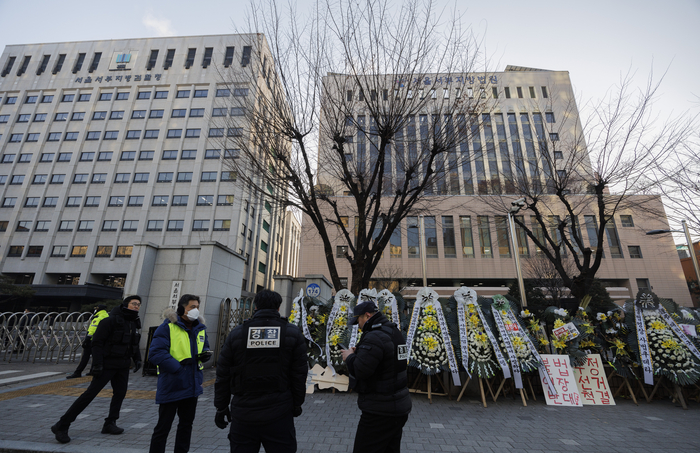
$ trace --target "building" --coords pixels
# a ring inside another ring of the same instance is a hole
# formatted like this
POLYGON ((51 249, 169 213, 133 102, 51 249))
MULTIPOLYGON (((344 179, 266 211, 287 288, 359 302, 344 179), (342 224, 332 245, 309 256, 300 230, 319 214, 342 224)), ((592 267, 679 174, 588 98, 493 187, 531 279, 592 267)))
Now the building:
MULTIPOLYGON (((344 75, 330 74, 323 79, 328 91, 348 101, 370 95, 373 99, 391 96, 433 99, 414 117, 408 119, 406 128, 392 146, 392 162, 384 182, 397 180, 396 168, 408 158, 396 159, 397 152, 410 153, 410 136, 419 147, 422 133, 429 141, 428 125, 437 120, 449 125, 452 118, 440 119, 440 103, 457 101, 460 97, 481 98, 492 105, 479 118, 482 123, 468 142, 457 143, 455 152, 467 157, 460 166, 450 166, 450 172, 425 200, 423 212, 428 285, 440 289, 439 294, 449 296, 459 286, 473 287, 482 295, 504 294, 516 275, 507 217, 477 195, 500 197, 499 193, 508 193, 509 178, 518 164, 527 175, 536 175, 546 185, 549 178, 539 147, 578 138, 581 124, 568 72, 508 66, 505 72, 459 76, 430 75, 426 80, 427 88, 403 87, 401 76, 379 76, 368 86, 382 85, 381 77, 386 77, 388 86, 395 89, 368 93, 352 87, 351 79, 344 75)), ((692 305, 671 237, 646 238, 645 231, 669 226, 664 216, 651 218, 644 211, 631 208, 617 213, 606 229, 605 257, 598 274, 613 299, 620 301, 634 296, 639 289, 653 289, 659 296, 672 298, 682 305, 692 305)), ((392 280, 394 289, 404 289, 404 294, 416 293, 409 288, 422 286, 422 269, 420 255, 419 216, 409 215, 394 233, 375 274, 377 279, 392 280)), ((373 168, 371 132, 374 123, 358 101, 353 124, 368 125, 363 132, 350 132, 345 141, 353 146, 345 158, 373 168)), ((321 242, 309 222, 303 222, 300 275, 313 274, 329 275, 321 242)), ((319 185, 335 196, 334 200, 348 215, 343 221, 351 232, 354 227, 354 206, 343 185, 325 165, 319 165, 319 185)), ((347 281, 350 277, 350 267, 344 257, 348 242, 339 234, 334 243, 340 275, 347 281)), ((538 250, 523 231, 518 231, 519 255, 524 258, 537 256, 538 250)), ((578 222, 587 245, 594 246, 587 231, 597 222, 583 211, 578 222)), ((634 198, 659 212, 664 211, 659 197, 634 198)), ((591 166, 587 153, 583 153, 577 164, 590 170, 591 166)), ((553 152, 556 163, 566 162, 569 157, 565 152, 553 152)), ((319 155, 331 148, 322 134, 319 155)), ((551 212, 553 220, 566 213, 551 212)), ((580 195, 579 201, 586 203, 586 195, 580 195)), ((587 144, 578 141, 583 150, 587 144)))
POLYGON ((219 137, 245 131, 246 109, 256 107, 255 98, 276 83, 276 75, 265 66, 271 58, 264 35, 252 34, 74 42, 7 46, 0 58, 0 272, 19 283, 32 284, 37 291, 31 308, 44 310, 77 309, 82 304, 138 292, 144 299, 147 326, 160 320, 160 312, 182 292, 201 295, 206 314, 218 314, 219 301, 273 286, 273 272, 287 270, 296 245, 286 237, 288 219, 265 203, 261 195, 252 193, 225 164, 225 159, 236 157, 236 150, 221 150, 219 137), (235 125, 225 134, 212 120, 223 118, 235 125), (223 83, 221 73, 235 73, 238 83, 223 83))
MULTIPOLYGON (((682 251, 678 250, 684 275, 689 287, 695 308, 700 306, 700 288, 698 285, 698 278, 688 249, 688 245, 684 245, 682 251)), ((700 241, 692 244, 694 248, 695 254, 700 266, 700 241)))

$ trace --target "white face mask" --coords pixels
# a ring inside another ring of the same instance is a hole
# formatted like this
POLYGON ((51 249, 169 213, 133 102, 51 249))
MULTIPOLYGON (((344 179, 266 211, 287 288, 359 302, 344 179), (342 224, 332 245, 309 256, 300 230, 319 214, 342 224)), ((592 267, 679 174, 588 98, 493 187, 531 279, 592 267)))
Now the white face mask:
POLYGON ((186 313, 186 317, 191 321, 197 320, 199 317, 199 310, 196 308, 195 308, 186 313))

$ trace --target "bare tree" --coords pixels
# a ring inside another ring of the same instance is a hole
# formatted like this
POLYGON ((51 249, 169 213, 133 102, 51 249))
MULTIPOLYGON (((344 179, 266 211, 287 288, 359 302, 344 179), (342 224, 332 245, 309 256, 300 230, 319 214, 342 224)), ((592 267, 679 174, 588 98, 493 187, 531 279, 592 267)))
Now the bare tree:
MULTIPOLYGON (((612 255, 622 253, 614 224, 614 215, 631 209, 646 216, 664 217, 659 194, 659 181, 649 177, 673 152, 682 148, 692 132, 692 119, 670 121, 659 126, 650 109, 659 86, 650 77, 643 89, 636 91, 628 74, 606 99, 589 107, 590 120, 579 126, 572 97, 556 129, 546 122, 542 122, 541 129, 536 128, 535 146, 523 156, 514 151, 510 164, 513 172, 511 197, 482 197, 496 211, 506 212, 511 209, 510 202, 519 199, 522 209, 514 221, 534 243, 540 253, 554 266, 563 284, 571 290, 571 294, 580 300, 589 293, 604 254, 602 245, 607 237, 612 255), (581 230, 586 230, 589 241, 587 246, 581 230), (529 214, 529 221, 521 214, 529 214), (566 265, 573 262, 573 268, 566 265)), ((554 102, 556 91, 548 101, 554 102)), ((543 105, 542 110, 547 111, 549 106, 543 105)))
POLYGON ((232 149, 224 161, 239 178, 273 204, 296 206, 319 234, 334 288, 342 288, 335 259, 348 260, 352 272, 350 288, 354 294, 367 286, 400 220, 423 209, 426 194, 460 194, 458 171, 463 154, 457 149, 479 126, 480 113, 488 108, 486 98, 491 76, 476 70, 479 57, 477 42, 457 15, 436 11, 433 1, 409 0, 396 10, 383 0, 318 2, 312 14, 299 15, 293 8, 282 11, 273 0, 262 6, 250 6, 250 29, 265 35, 250 35, 254 42, 270 41, 269 54, 262 45, 251 44, 253 56, 250 63, 259 68, 251 73, 222 72, 222 82, 232 91, 263 85, 255 96, 232 96, 236 112, 246 117, 243 123, 235 117, 211 118, 222 125, 219 140, 223 149, 232 149), (338 235, 348 247, 343 257, 338 259, 332 245, 338 235), (347 220, 356 219, 354 228, 347 220))
MULTIPOLYGON (((536 254, 522 260, 522 265, 524 277, 530 281, 533 285, 543 291, 546 295, 550 297, 551 305, 561 307, 560 300, 564 297, 568 296, 569 291, 559 273, 553 263, 541 254, 536 254)), ((572 274, 576 271, 572 259, 567 259, 561 262, 567 273, 572 274)))

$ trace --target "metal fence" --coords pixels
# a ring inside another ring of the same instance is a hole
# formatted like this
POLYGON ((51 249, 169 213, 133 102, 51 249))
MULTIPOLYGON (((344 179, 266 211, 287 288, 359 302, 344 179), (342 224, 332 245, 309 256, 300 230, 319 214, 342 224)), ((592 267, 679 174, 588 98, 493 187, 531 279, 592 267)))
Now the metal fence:
POLYGON ((77 353, 80 349, 93 315, 92 313, 66 312, 14 313, 6 312, 0 314, 0 355, 3 361, 41 361, 57 363, 62 360, 75 361, 77 353))
POLYGON ((231 331, 237 326, 243 323, 243 321, 251 317, 254 311, 253 304, 253 296, 248 298, 234 299, 227 298, 222 300, 220 304, 219 317, 219 322, 215 350, 215 364, 224 342, 231 331))

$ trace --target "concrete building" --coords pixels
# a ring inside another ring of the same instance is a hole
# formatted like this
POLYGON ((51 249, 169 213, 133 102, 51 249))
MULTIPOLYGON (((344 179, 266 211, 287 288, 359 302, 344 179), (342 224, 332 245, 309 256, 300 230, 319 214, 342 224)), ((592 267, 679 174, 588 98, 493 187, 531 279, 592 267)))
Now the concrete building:
POLYGON ((287 239, 284 228, 297 229, 282 212, 273 211, 260 194, 253 193, 226 164, 226 159, 238 157, 235 149, 221 149, 221 136, 246 133, 246 109, 256 107, 255 99, 277 82, 264 35, 250 34, 17 45, 7 46, 0 58, 0 272, 19 283, 32 284, 37 291, 31 308, 49 310, 63 308, 76 309, 83 303, 135 293, 144 297, 145 325, 155 325, 163 309, 182 292, 201 295, 205 314, 216 315, 222 298, 235 298, 274 286, 273 273, 289 271, 296 250, 294 233, 287 239), (227 133, 212 125, 222 117, 231 125, 227 133), (222 74, 235 74, 235 82, 222 83, 222 74))
MULTIPOLYGON (((508 193, 509 178, 519 164, 526 175, 534 175, 547 185, 549 177, 539 148, 560 141, 575 141, 584 151, 586 144, 580 140, 581 123, 568 72, 508 66, 505 72, 456 76, 431 75, 427 78, 425 91, 416 85, 403 87, 401 76, 386 76, 385 102, 390 95, 432 99, 419 114, 408 120, 406 128, 392 146, 391 164, 385 180, 395 184, 402 159, 397 159, 397 152, 410 153, 410 136, 420 148, 421 127, 440 117, 440 106, 464 97, 484 99, 488 106, 480 118, 481 126, 469 141, 457 144, 455 152, 467 157, 460 166, 450 166, 450 172, 425 200, 421 213, 424 217, 428 285, 440 289, 439 294, 449 296, 459 285, 473 287, 482 295, 504 294, 516 275, 508 223, 504 211, 497 212, 477 194, 500 198, 499 193, 508 193)), ((665 216, 649 217, 649 209, 664 213, 660 197, 639 197, 638 201, 645 204, 645 210, 629 209, 618 211, 606 229, 605 256, 598 274, 613 299, 620 301, 634 296, 638 289, 647 288, 688 307, 691 303, 672 237, 647 238, 644 231, 669 227, 665 216)), ((402 221, 385 250, 374 278, 393 281, 395 288, 423 286, 417 213, 402 221)), ((309 222, 303 222, 300 275, 319 274, 330 278, 321 241, 309 222)), ((354 122, 368 126, 363 132, 350 133, 345 141, 353 146, 345 159, 362 162, 372 168, 371 115, 367 118, 361 102, 357 102, 354 122)), ((319 165, 319 181, 344 211, 349 230, 354 229, 354 205, 330 165, 319 165)), ((329 92, 348 100, 369 95, 376 99, 378 93, 359 93, 345 75, 329 74, 323 81, 329 92)), ((350 267, 344 257, 347 242, 339 233, 333 244, 341 278, 347 281, 350 277, 350 267)), ((586 245, 595 246, 590 229, 595 223, 595 210, 582 209, 578 221, 586 245)), ((524 258, 538 255, 534 242, 518 231, 519 255, 524 258)), ((591 163, 585 151, 577 159, 577 165, 590 171, 591 163)), ((570 159, 565 147, 563 152, 553 153, 557 165, 570 159)), ((330 147, 321 133, 320 160, 330 147)), ((567 214, 552 211, 552 219, 567 214)), ((582 194, 577 202, 586 203, 587 197, 582 194)), ((375 86, 383 84, 380 79, 367 85, 375 86)), ((443 125, 454 119, 445 117, 443 125)), ((416 293, 408 288, 404 294, 416 293)))

